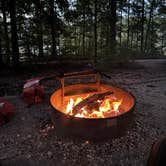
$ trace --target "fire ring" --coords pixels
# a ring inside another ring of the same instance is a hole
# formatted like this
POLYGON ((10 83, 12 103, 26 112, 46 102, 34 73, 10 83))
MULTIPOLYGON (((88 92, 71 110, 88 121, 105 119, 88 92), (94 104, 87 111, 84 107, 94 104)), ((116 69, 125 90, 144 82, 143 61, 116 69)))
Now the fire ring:
MULTIPOLYGON (((61 81, 61 88, 54 91, 50 98, 50 103, 53 108, 52 113, 52 120, 58 133, 62 135, 77 136, 85 138, 91 138, 96 139, 105 137, 109 136, 114 137, 119 136, 127 130, 132 123, 132 111, 134 107, 135 103, 135 99, 132 94, 120 88, 106 84, 101 84, 100 81, 99 73, 93 72, 97 81, 94 83, 79 84, 64 86, 64 77, 59 77, 61 81)), ((82 76, 88 75, 93 73, 92 72, 86 72, 81 75, 82 76)), ((78 73, 73 75, 73 72, 71 76, 80 76, 78 73)), ((70 74, 64 76, 71 77, 70 74)))

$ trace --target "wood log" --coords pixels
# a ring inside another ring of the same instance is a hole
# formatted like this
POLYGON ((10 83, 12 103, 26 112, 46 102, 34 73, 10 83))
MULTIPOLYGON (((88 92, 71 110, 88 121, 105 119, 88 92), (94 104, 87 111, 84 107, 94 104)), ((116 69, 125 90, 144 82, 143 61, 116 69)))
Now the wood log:
POLYGON ((80 108, 82 108, 87 105, 91 104, 98 100, 103 100, 105 97, 106 96, 113 94, 113 92, 111 91, 107 91, 107 92, 95 94, 89 97, 87 97, 87 98, 76 105, 74 106, 72 111, 74 116, 75 115, 82 109, 80 108))

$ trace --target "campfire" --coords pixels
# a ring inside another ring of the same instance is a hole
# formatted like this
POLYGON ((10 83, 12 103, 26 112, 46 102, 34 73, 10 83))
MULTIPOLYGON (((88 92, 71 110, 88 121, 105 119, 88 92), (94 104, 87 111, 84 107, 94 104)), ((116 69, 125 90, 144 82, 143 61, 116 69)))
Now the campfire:
POLYGON ((61 82, 61 89, 59 89, 52 94, 50 101, 51 99, 51 104, 55 109, 60 111, 65 114, 75 117, 82 118, 96 119, 103 118, 115 117, 120 115, 123 114, 128 111, 132 108, 134 104, 134 100, 132 96, 130 94, 123 90, 119 88, 114 87, 110 85, 102 84, 100 82, 100 76, 98 72, 95 72, 91 70, 85 71, 87 70, 75 73, 72 73, 74 72, 64 75, 62 76, 64 77, 59 77, 61 82), (95 76, 95 83, 81 84, 72 85, 64 87, 64 78, 66 77, 85 76, 86 76, 89 75, 95 76))
POLYGON ((61 88, 54 91, 50 98, 50 102, 53 108, 52 114, 52 118, 53 122, 57 128, 57 129, 64 130, 68 129, 69 133, 73 132, 75 134, 81 135, 85 132, 87 133, 86 136, 91 133, 98 133, 100 129, 101 131, 105 128, 110 128, 117 127, 123 129, 124 123, 125 122, 127 127, 126 121, 129 121, 128 113, 131 112, 134 106, 135 102, 134 98, 131 94, 124 90, 116 87, 109 84, 104 84, 100 82, 100 75, 98 72, 90 70, 86 71, 68 73, 63 74, 59 74, 58 77, 61 83, 61 88), (78 83, 70 85, 65 85, 64 83, 66 78, 71 77, 69 78, 77 77, 81 78, 87 76, 94 76, 95 81, 90 83, 78 83), (87 130, 92 132, 87 132, 87 130))
MULTIPOLYGON (((61 92, 61 88, 53 93, 50 100, 53 107, 64 114, 79 118, 97 119, 102 118, 109 118, 119 116, 131 110, 131 109, 134 105, 134 98, 127 92, 119 88, 109 85, 103 84, 99 86, 101 90, 98 92, 93 92, 82 94, 77 94, 69 96, 65 96, 62 98, 61 92)), ((65 87, 65 91, 70 94, 71 93, 76 93, 80 91, 80 89, 83 93, 84 89, 86 91, 89 87, 89 90, 95 89, 95 85, 93 84, 80 84, 78 85, 73 85, 65 87)))
MULTIPOLYGON (((77 117, 84 118, 103 118, 113 116, 120 114, 120 108, 119 108, 122 102, 122 98, 121 100, 117 100, 117 98, 111 94, 105 95, 103 98, 105 99, 98 99, 96 94, 94 95, 86 94, 88 95, 82 95, 78 97, 74 97, 69 99, 69 101, 67 101, 66 108, 64 111, 64 113, 77 117), (94 100, 95 99, 97 100, 94 100)), ((100 96, 101 94, 97 95, 100 96)), ((103 96, 103 93, 102 94, 103 96)))

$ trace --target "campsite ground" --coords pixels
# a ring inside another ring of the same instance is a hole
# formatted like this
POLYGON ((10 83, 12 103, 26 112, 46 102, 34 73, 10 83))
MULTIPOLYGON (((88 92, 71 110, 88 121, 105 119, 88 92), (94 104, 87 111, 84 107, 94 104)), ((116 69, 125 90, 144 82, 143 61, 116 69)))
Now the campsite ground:
POLYGON ((41 165, 45 166, 49 165, 102 165, 125 166, 129 165, 134 166, 142 166, 146 165, 151 146, 155 140, 166 135, 166 60, 156 59, 158 60, 137 60, 134 64, 128 67, 118 68, 111 68, 106 73, 112 77, 111 80, 103 78, 105 82, 124 88, 132 93, 136 99, 136 105, 133 113, 135 117, 135 124, 123 137, 96 143, 90 142, 86 140, 76 141, 69 138, 60 138, 56 133, 56 125, 53 129, 49 113, 50 108, 48 99, 50 94, 55 89, 56 81, 52 81, 46 89, 47 99, 44 103, 28 107, 26 105, 22 100, 20 96, 23 83, 26 79, 40 75, 47 75, 48 72, 37 73, 33 74, 5 75, 1 75, 0 82, 1 96, 4 95, 7 100, 13 103, 17 111, 15 117, 7 124, 0 128, 0 165, 34 165, 41 165))

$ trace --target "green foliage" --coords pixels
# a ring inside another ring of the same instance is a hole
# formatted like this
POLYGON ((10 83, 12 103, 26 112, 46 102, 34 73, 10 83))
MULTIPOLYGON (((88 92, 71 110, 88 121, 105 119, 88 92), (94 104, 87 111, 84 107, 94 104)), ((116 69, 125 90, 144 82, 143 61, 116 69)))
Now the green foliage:
MULTIPOLYGON (((141 1, 128 0, 124 1, 116 1, 115 25, 111 23, 115 20, 113 20, 111 4, 112 1, 108 0, 59 0, 50 0, 46 1, 42 0, 16 0, 16 12, 18 40, 20 53, 23 60, 36 61, 41 58, 38 50, 43 50, 43 58, 57 60, 68 58, 77 59, 81 58, 90 59, 94 58, 96 50, 98 64, 110 65, 113 63, 125 63, 131 59, 142 57, 149 57, 162 55, 166 55, 166 7, 164 3, 151 0, 144 1, 144 6, 141 1), (56 55, 53 55, 52 49, 53 47, 53 38, 55 42, 56 55), (116 32, 114 34, 116 38, 114 40, 112 31, 115 27, 116 32), (51 13, 51 2, 53 5, 53 13, 51 13)), ((3 0, 1 3, 0 14, 1 18, 2 40, 2 52, 4 53, 3 58, 7 59, 5 54, 7 39, 6 40, 5 24, 7 27, 7 31, 9 39, 9 45, 11 48, 11 31, 9 15, 8 1, 3 0), (7 23, 4 22, 3 13, 5 11, 7 18, 7 23)))

